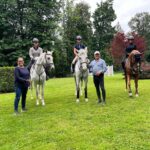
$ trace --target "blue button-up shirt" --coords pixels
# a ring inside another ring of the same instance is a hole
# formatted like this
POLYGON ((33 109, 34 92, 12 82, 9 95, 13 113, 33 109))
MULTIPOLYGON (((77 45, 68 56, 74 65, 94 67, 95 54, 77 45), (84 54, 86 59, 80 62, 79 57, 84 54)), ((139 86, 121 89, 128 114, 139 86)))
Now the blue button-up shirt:
POLYGON ((106 64, 104 60, 102 59, 98 59, 100 60, 95 61, 97 60, 93 60, 90 64, 90 71, 94 73, 92 74, 95 75, 98 73, 105 73, 107 70, 106 64))

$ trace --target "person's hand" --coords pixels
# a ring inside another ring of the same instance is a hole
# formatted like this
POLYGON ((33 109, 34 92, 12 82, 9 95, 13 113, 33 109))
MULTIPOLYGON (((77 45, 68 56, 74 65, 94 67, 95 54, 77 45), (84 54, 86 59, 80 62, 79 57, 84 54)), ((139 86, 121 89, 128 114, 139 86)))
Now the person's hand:
POLYGON ((26 80, 30 85, 31 81, 32 80, 27 79, 29 80, 26 80))
POLYGON ((98 72, 97 71, 96 76, 98 76, 102 73, 100 72, 98 72))

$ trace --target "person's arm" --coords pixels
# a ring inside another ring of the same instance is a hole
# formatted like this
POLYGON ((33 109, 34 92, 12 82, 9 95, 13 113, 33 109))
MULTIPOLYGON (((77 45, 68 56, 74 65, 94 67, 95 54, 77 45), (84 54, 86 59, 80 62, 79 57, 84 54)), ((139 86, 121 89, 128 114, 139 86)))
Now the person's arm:
POLYGON ((15 76, 18 80, 22 82, 26 82, 26 80, 20 76, 19 69, 17 68, 15 68, 15 76))
POLYGON ((107 71, 107 67, 105 61, 103 61, 103 69, 102 73, 105 73, 107 71))
POLYGON ((29 53, 30 58, 33 59, 32 50, 32 48, 30 48, 29 53))

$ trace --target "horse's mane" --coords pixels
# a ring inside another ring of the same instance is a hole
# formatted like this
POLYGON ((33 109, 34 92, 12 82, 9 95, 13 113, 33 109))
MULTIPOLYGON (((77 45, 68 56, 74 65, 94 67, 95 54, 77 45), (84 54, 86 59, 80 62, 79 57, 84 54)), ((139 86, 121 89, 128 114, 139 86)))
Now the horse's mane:
POLYGON ((79 56, 84 55, 86 54, 87 56, 87 49, 81 49, 78 53, 79 56))
POLYGON ((43 61, 44 63, 44 58, 46 53, 45 52, 41 54, 38 58, 36 63, 38 64, 42 64, 43 61))

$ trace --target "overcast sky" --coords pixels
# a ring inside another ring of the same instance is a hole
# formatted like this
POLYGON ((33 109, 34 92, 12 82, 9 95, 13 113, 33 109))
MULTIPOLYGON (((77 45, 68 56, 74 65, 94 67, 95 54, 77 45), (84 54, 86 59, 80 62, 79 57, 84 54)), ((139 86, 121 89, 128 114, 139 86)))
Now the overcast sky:
MULTIPOLYGON (((121 26, 125 32, 131 31, 130 30, 128 26, 128 23, 133 16, 137 13, 142 12, 150 12, 150 0, 114 0, 114 7, 113 5, 116 14, 117 16, 117 18, 113 24, 115 25, 118 21, 121 25, 121 26)), ((101 2, 101 0, 74 0, 77 2, 84 1, 88 3, 89 3, 89 4, 91 8, 91 12, 94 12, 97 3, 101 2)))

